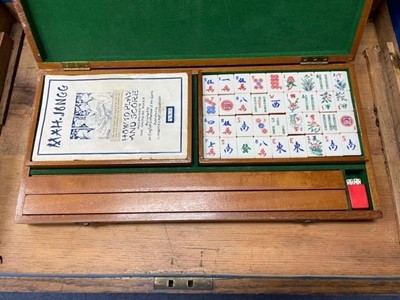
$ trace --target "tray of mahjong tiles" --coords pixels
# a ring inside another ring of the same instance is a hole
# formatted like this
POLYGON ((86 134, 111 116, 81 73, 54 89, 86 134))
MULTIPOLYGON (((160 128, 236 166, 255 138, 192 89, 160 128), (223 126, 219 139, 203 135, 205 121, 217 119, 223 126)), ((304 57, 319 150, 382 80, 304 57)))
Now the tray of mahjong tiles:
POLYGON ((359 98, 349 69, 333 70, 310 70, 303 71, 296 70, 284 71, 211 72, 200 74, 199 87, 199 160, 200 164, 234 164, 299 163, 357 162, 365 160, 363 125, 359 112, 360 108, 359 98))

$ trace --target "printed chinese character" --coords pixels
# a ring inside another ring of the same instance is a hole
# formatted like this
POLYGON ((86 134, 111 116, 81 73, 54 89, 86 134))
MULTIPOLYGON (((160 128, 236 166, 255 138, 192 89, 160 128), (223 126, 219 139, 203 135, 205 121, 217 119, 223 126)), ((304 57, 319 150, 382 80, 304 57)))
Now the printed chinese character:
POLYGON ((249 126, 247 125, 245 121, 244 121, 241 127, 240 128, 241 131, 247 132, 249 130, 249 126))
POLYGON ((351 139, 349 139, 349 142, 347 146, 347 149, 351 150, 355 150, 356 146, 357 145, 353 143, 351 139))
POLYGON ((232 153, 234 149, 231 147, 229 143, 228 143, 226 147, 224 148, 224 152, 230 154, 232 153))
POLYGON ((296 143, 294 145, 294 151, 298 153, 301 151, 302 153, 304 150, 303 148, 302 150, 300 143, 299 144, 296 140, 296 143))
POLYGON ((282 152, 286 152, 288 151, 284 150, 284 146, 279 142, 277 146, 277 148, 276 152, 277 152, 281 154, 282 152))
POLYGON ((337 151, 338 147, 338 144, 337 146, 333 140, 331 140, 331 142, 328 148, 329 148, 329 150, 333 151, 337 151))
POLYGON ((245 144, 243 144, 242 147, 242 153, 249 153, 249 149, 250 151, 251 149, 247 143, 245 144))

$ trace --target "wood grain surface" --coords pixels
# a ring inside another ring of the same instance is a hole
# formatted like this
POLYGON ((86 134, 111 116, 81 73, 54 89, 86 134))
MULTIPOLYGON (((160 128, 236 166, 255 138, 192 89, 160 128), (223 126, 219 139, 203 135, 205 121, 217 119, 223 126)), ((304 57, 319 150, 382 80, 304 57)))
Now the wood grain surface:
POLYGON ((14 219, 19 187, 22 175, 37 74, 34 60, 27 45, 23 50, 7 123, 0 138, 0 254, 2 258, 0 265, 0 291, 30 291, 133 292, 153 292, 153 277, 157 275, 166 276, 200 275, 215 278, 213 293, 369 293, 400 293, 400 249, 393 206, 378 129, 375 124, 374 105, 366 64, 360 52, 378 43, 374 23, 368 23, 355 63, 363 111, 366 121, 373 168, 378 182, 376 187, 384 217, 372 222, 339 222, 303 223, 287 222, 175 223, 96 225, 43 225, 39 226, 15 224, 14 219))

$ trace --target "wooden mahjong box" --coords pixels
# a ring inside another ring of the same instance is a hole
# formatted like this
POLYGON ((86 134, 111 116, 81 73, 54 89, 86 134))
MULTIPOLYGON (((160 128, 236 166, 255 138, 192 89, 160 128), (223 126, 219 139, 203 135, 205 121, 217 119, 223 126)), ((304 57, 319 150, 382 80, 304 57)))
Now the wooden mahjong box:
POLYGON ((15 220, 20 223, 205 221, 318 220, 371 220, 382 216, 378 201, 354 67, 353 62, 373 0, 281 1, 210 1, 144 1, 130 0, 110 1, 17 0, 15 5, 40 70, 34 105, 34 113, 15 220))

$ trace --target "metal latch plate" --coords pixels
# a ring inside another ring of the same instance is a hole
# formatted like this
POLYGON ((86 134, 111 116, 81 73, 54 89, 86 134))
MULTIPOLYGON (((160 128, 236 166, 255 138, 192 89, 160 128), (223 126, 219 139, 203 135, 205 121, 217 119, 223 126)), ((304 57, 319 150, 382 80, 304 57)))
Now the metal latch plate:
POLYGON ((213 278, 197 277, 156 277, 154 280, 154 289, 159 290, 213 290, 213 278))
POLYGON ((313 57, 302 57, 301 60, 301 64, 309 65, 320 64, 328 64, 329 62, 329 57, 325 56, 317 56, 313 57))
POLYGON ((64 72, 65 71, 86 71, 90 70, 90 63, 88 62, 63 62, 62 64, 64 72))

